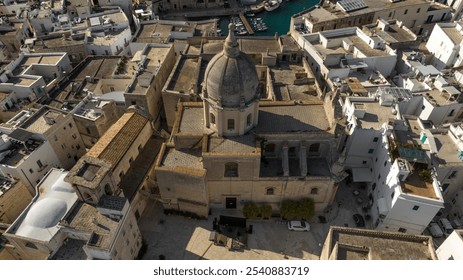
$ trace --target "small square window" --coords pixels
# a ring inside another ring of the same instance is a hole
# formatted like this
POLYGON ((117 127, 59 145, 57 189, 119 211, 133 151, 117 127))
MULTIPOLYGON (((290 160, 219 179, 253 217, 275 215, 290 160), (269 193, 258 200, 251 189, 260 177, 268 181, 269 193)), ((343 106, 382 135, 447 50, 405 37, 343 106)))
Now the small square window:
POLYGON ((367 164, 367 161, 362 161, 362 164, 367 164))
POLYGON ((418 210, 420 206, 415 205, 415 207, 414 205, 412 209, 415 211, 417 211, 418 210))
POLYGON ((374 153, 374 149, 369 149, 368 152, 370 154, 374 153))
POLYGON ((374 137, 373 142, 378 142, 379 138, 380 137, 374 137))

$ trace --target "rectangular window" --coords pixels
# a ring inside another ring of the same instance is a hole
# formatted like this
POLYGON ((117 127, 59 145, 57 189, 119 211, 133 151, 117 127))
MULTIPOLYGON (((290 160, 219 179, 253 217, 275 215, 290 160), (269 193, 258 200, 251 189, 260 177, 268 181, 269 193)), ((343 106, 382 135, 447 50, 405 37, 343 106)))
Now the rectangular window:
POLYGON ((28 242, 24 245, 27 247, 33 249, 38 250, 38 247, 34 244, 30 242, 28 242))
POLYGON ((387 163, 387 161, 384 162, 384 167, 386 167, 387 163))
POLYGON ((374 137, 373 142, 378 142, 379 138, 380 137, 374 137))
POLYGON ((235 120, 233 119, 228 119, 227 122, 227 129, 230 130, 234 130, 235 128, 235 120))
POLYGON ((369 149, 368 152, 370 154, 374 153, 374 149, 369 149))
POLYGON ((443 184, 442 187, 442 191, 445 192, 445 191, 449 186, 449 184, 447 183, 445 184, 443 184))
POLYGON ((29 169, 30 174, 33 174, 34 170, 33 172, 33 169, 29 169))
POLYGON ((408 13, 408 9, 407 8, 404 12, 404 16, 405 15, 408 13))
POLYGON ((417 211, 418 210, 420 206, 415 205, 415 207, 414 205, 412 209, 415 211, 417 211))
POLYGON ((399 230, 398 231, 402 233, 406 233, 407 229, 403 228, 399 228, 399 230))
POLYGON ((39 168, 42 168, 43 166, 43 165, 40 160, 36 160, 38 161, 36 162, 39 168))
POLYGON ((72 123, 70 123, 68 124, 71 129, 73 127, 72 124, 72 123))
POLYGON ((392 192, 391 197, 391 199, 394 198, 395 192, 392 192))
POLYGON ((417 10, 417 13, 419 13, 421 9, 419 7, 417 10))
POLYGON ((453 172, 449 175, 448 179, 452 179, 456 177, 457 171, 451 171, 453 172))

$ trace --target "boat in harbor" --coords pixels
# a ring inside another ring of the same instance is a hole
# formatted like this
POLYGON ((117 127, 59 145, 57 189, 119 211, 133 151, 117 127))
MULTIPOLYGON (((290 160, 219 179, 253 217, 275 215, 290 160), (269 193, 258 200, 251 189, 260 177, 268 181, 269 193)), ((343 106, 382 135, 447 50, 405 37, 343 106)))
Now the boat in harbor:
POLYGON ((280 6, 281 0, 271 0, 267 2, 266 2, 264 6, 265 10, 269 12, 274 10, 278 8, 280 6))

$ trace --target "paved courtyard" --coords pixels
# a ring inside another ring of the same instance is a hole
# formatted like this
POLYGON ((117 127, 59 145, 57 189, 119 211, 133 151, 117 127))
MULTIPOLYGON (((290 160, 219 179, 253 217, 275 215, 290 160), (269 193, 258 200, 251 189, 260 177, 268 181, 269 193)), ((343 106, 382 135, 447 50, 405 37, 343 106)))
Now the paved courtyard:
MULTIPOLYGON (((356 227, 352 218, 353 213, 363 214, 360 205, 356 200, 359 196, 366 202, 365 190, 352 186, 342 185, 338 191, 332 208, 323 215, 327 218, 327 223, 319 223, 317 216, 310 221, 311 228, 310 232, 292 232, 288 230, 286 224, 279 219, 248 221, 248 226, 253 224, 253 233, 248 235, 247 249, 242 251, 229 251, 224 247, 214 245, 209 239, 213 219, 221 215, 235 215, 240 213, 236 211, 229 212, 225 210, 217 213, 213 211, 208 220, 196 220, 174 215, 165 215, 159 203, 148 206, 140 221, 140 228, 148 247, 143 259, 159 259, 160 254, 171 260, 195 260, 202 259, 225 260, 259 260, 300 259, 313 260, 318 259, 330 225, 356 227), (358 190, 360 194, 354 195, 354 190, 358 190)), ((371 224, 367 222, 367 229, 371 224)))

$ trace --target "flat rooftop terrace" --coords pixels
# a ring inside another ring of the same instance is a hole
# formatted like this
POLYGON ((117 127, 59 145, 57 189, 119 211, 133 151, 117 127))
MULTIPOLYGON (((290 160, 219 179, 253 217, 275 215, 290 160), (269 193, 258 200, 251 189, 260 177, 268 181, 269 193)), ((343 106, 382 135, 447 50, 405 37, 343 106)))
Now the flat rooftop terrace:
POLYGON ((23 86, 28 87, 32 85, 34 83, 40 79, 38 78, 20 77, 11 77, 7 82, 7 83, 11 83, 15 85, 23 86))
POLYGON ((140 25, 140 29, 138 34, 134 36, 133 41, 134 42, 159 42, 159 43, 166 39, 171 33, 173 27, 172 25, 156 23, 151 23, 149 24, 142 24, 140 25))
POLYGON ((218 154, 227 153, 225 154, 248 153, 257 153, 256 139, 254 134, 247 134, 247 135, 236 137, 217 137, 213 136, 209 137, 208 142, 208 153, 218 154))
POLYGON ((392 114, 392 107, 381 106, 378 102, 372 101, 374 102, 355 101, 351 100, 353 105, 357 109, 366 111, 363 118, 357 118, 357 123, 361 128, 365 129, 369 129, 371 128, 376 129, 380 129, 384 123, 388 123, 390 118, 395 118, 395 115, 392 114))
POLYGON ((459 45, 463 39, 463 34, 454 27, 446 26, 441 26, 441 27, 444 32, 452 41, 455 45, 459 45))
MULTIPOLYGON (((398 233, 376 231, 372 230, 349 228, 331 227, 327 238, 330 254, 336 245, 340 246, 343 245, 352 248, 361 248, 367 251, 366 257, 371 260, 433 260, 437 259, 433 246, 431 237, 410 235, 398 233)), ((340 260, 359 259, 357 253, 353 258, 344 250, 339 250, 336 259, 340 260)))
POLYGON ((169 82, 168 87, 167 85, 167 90, 172 90, 178 92, 185 93, 189 93, 191 89, 195 87, 197 85, 198 81, 193 74, 198 68, 199 61, 199 57, 186 57, 182 56, 172 77, 169 82))
POLYGON ((402 190, 404 193, 409 194, 435 199, 439 199, 434 190, 432 183, 424 182, 419 176, 417 172, 413 172, 415 173, 410 174, 405 181, 401 182, 402 190))
MULTIPOLYGON (((275 133, 326 132, 330 133, 331 129, 324 107, 320 101, 314 104, 300 104, 296 105, 293 101, 288 102, 260 102, 259 109, 258 124, 253 131, 257 133, 275 133)), ((200 102, 190 103, 195 105, 185 105, 182 110, 179 128, 179 133, 191 133, 202 134, 204 130, 204 112, 200 102)))
POLYGON ((197 169, 203 169, 202 157, 202 153, 201 149, 191 150, 193 149, 183 149, 177 150, 173 148, 166 148, 163 159, 162 158, 161 166, 174 167, 179 167, 197 169))
MULTIPOLYGON (((435 156, 437 157, 440 164, 454 164, 463 165, 463 161, 458 157, 458 148, 452 140, 449 135, 435 134, 433 134, 438 151, 436 155, 435 156)), ((450 131, 447 133, 451 133, 450 131)))
POLYGON ((58 63, 63 57, 62 55, 41 55, 37 56, 33 55, 35 56, 25 56, 21 62, 20 65, 29 66, 33 64, 49 64, 54 65, 58 63))
POLYGON ((279 67, 271 67, 270 72, 272 76, 273 82, 273 87, 276 99, 276 101, 303 100, 306 101, 321 101, 317 96, 317 91, 314 83, 310 83, 296 84, 296 80, 309 79, 308 75, 303 66, 295 64, 287 64, 281 63, 279 67))
POLYGON ((42 107, 47 109, 41 109, 37 111, 22 124, 21 127, 30 131, 37 133, 43 134, 49 129, 54 125, 47 122, 46 118, 53 119, 55 122, 58 121, 66 116, 66 113, 44 107, 42 107))
POLYGON ((302 16, 306 16, 310 13, 311 18, 313 23, 323 22, 347 17, 352 16, 357 16, 376 12, 382 10, 395 9, 403 7, 421 5, 419 4, 424 4, 427 2, 424 0, 414 0, 400 1, 393 3, 388 0, 362 0, 368 6, 365 8, 348 12, 341 10, 336 4, 332 3, 328 4, 324 4, 323 7, 313 9, 308 12, 303 14, 302 16))

